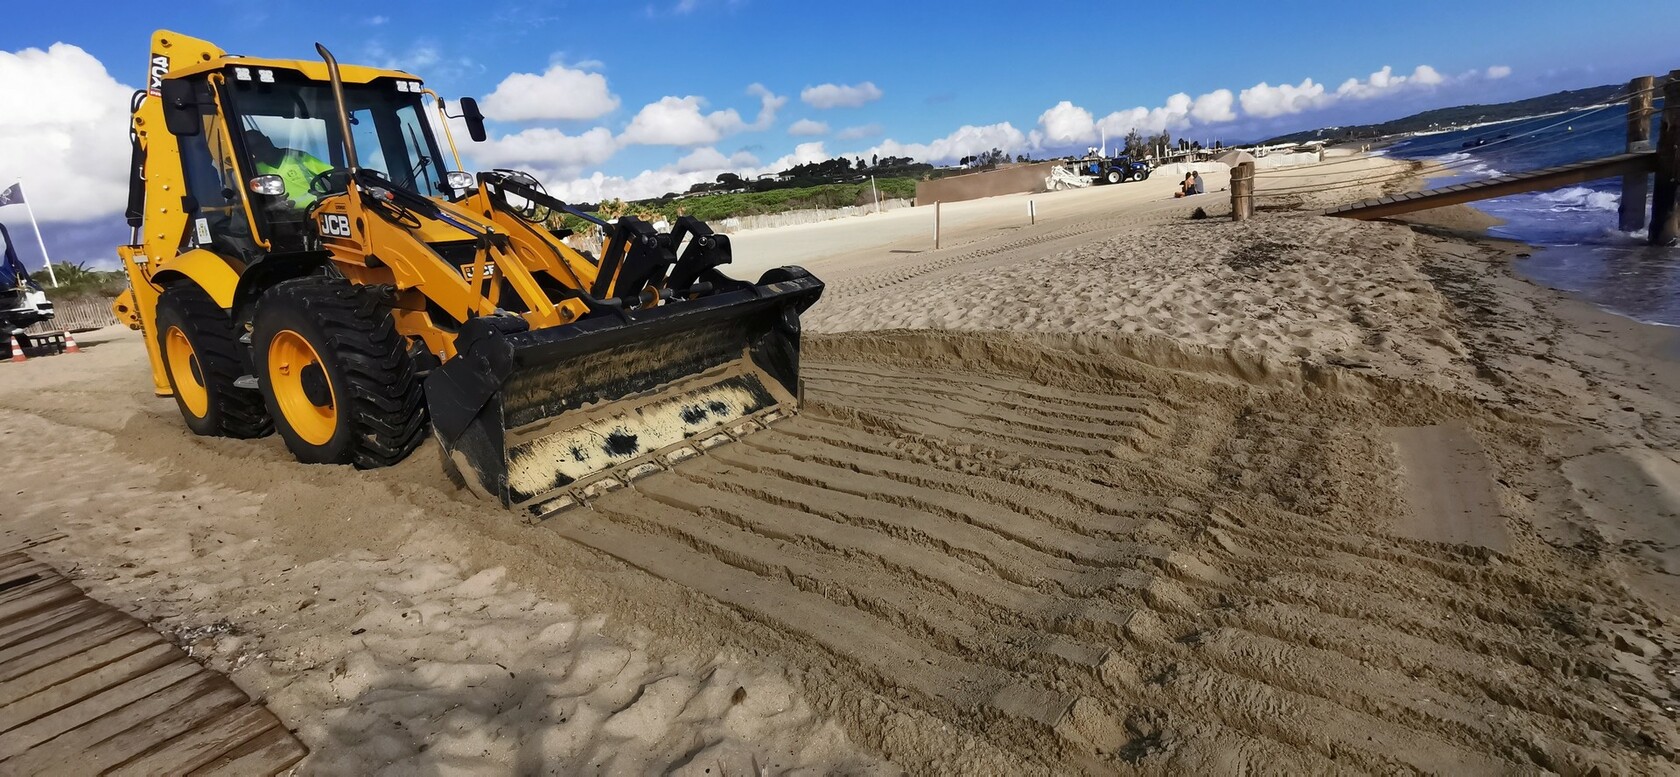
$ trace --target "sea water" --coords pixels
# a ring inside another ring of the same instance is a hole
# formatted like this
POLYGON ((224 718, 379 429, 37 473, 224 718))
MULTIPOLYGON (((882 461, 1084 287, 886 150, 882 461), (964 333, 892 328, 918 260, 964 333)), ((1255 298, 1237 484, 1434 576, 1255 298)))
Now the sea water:
MULTIPOLYGON (((1613 312, 1647 323, 1680 326, 1680 248, 1653 248, 1646 243, 1646 231, 1619 232, 1620 177, 1544 192, 1528 193, 1476 202, 1474 206, 1504 221, 1490 233, 1532 244, 1537 249, 1514 264, 1518 273, 1536 283, 1567 291, 1613 312)), ((1620 154, 1626 147, 1626 106, 1618 105, 1418 136, 1389 147, 1387 154, 1400 158, 1433 160, 1449 167, 1444 174, 1430 179, 1429 186, 1438 187, 1620 154)))

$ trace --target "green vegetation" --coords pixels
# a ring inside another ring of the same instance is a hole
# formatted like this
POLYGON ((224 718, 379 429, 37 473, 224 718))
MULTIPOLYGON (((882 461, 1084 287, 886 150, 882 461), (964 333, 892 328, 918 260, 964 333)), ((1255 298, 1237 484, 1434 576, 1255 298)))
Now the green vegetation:
POLYGON ((53 277, 57 278, 58 286, 54 287, 46 271, 31 272, 31 277, 41 284, 51 300, 60 301, 83 297, 99 297, 114 298, 127 288, 128 281, 125 273, 121 271, 105 271, 89 268, 83 263, 56 262, 52 264, 53 277))

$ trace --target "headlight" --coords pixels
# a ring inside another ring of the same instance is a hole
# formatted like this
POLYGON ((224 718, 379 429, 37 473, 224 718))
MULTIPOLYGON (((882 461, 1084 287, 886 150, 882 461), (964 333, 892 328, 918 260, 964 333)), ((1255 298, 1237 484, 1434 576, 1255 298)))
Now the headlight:
POLYGON ((470 189, 474 186, 475 180, 472 173, 464 171, 450 171, 446 173, 446 182, 449 187, 457 191, 465 191, 470 189))
POLYGON ((251 178, 248 182, 248 186, 253 193, 272 196, 280 196, 285 194, 284 180, 279 175, 262 175, 251 178))

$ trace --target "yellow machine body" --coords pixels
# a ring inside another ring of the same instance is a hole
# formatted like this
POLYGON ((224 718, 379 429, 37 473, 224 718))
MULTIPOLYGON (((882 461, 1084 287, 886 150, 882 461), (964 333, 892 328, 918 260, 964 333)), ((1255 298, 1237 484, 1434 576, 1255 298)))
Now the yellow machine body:
MULTIPOLYGON (((448 459, 472 490, 534 512, 587 500, 589 494, 797 409, 798 314, 820 296, 822 284, 797 268, 780 268, 754 284, 730 279, 716 269, 728 260, 728 239, 689 219, 670 234, 631 219, 599 224, 607 237, 599 258, 570 246, 548 217, 571 207, 548 196, 530 177, 508 171, 478 174, 466 189, 443 185, 444 162, 460 166, 441 103, 413 74, 337 63, 322 48, 323 61, 234 57, 207 42, 168 31, 154 33, 145 92, 136 95, 131 128, 135 154, 128 215, 134 239, 117 249, 132 286, 112 307, 120 319, 145 333, 156 393, 176 394, 169 359, 191 367, 195 393, 212 377, 198 354, 170 355, 169 337, 158 335, 159 298, 171 287, 195 287, 223 312, 247 374, 215 391, 261 390, 282 413, 296 397, 273 397, 279 379, 253 360, 264 337, 256 311, 279 283, 314 275, 372 292, 424 377, 426 407, 448 459), (300 207, 256 150, 275 128, 308 126, 310 151, 284 150, 333 167, 310 181, 311 201, 300 207), (357 147, 372 142, 384 156, 357 156, 357 147)), ((322 414, 350 409, 318 405, 345 390, 336 382, 312 399, 322 414)))

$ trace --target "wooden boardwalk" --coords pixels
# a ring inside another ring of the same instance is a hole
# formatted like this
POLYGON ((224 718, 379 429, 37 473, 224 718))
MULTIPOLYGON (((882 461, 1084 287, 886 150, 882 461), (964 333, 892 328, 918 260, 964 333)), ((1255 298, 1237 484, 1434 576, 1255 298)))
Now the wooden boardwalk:
POLYGON ((1655 152, 1631 153, 1429 190, 1370 199, 1324 211, 1326 215, 1366 220, 1383 218, 1410 212, 1533 191, 1547 190, 1594 180, 1655 170, 1655 152))
POLYGON ((89 598, 50 567, 22 553, 0 554, 0 775, 58 774, 211 774, 272 775, 288 769, 308 751, 266 707, 255 703, 224 675, 204 668, 141 621, 89 598))

